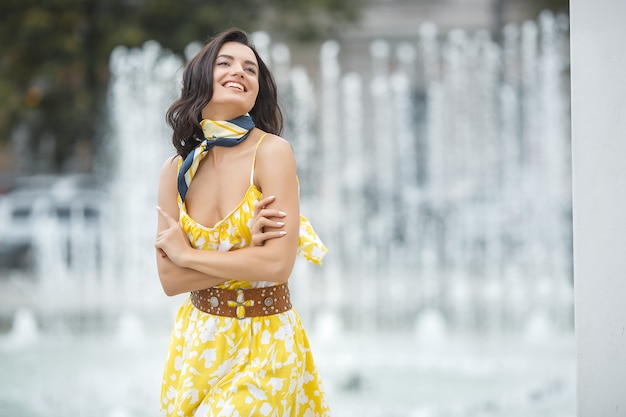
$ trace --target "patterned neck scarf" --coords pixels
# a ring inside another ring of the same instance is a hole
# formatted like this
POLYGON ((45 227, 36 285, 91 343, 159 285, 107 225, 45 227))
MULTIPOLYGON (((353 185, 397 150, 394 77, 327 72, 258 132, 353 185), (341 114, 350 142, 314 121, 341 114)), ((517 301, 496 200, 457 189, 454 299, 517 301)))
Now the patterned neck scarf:
POLYGON ((233 147, 246 139, 250 131, 256 126, 249 114, 227 121, 215 121, 208 119, 204 119, 200 123, 205 139, 191 152, 188 155, 182 164, 178 176, 178 190, 182 202, 184 202, 189 186, 196 172, 200 162, 212 147, 217 146, 233 147))

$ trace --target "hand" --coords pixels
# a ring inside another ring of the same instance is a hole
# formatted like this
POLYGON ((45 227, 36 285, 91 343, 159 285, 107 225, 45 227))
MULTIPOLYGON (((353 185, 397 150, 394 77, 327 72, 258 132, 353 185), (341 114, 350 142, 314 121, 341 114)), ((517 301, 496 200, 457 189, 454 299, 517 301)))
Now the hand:
POLYGON ((265 227, 269 227, 280 228, 284 226, 285 222, 272 220, 270 218, 284 218, 287 214, 279 210, 269 209, 265 207, 275 200, 275 196, 269 196, 256 203, 251 227, 250 229, 252 237, 250 246, 263 246, 266 240, 283 237, 286 233, 286 231, 271 231, 265 232, 265 227))
POLYGON ((173 262, 179 266, 184 266, 181 265, 183 257, 185 251, 191 248, 189 242, 182 229, 179 223, 161 208, 157 207, 158 214, 166 220, 168 227, 157 234, 155 246, 160 252, 162 257, 167 257, 173 262))

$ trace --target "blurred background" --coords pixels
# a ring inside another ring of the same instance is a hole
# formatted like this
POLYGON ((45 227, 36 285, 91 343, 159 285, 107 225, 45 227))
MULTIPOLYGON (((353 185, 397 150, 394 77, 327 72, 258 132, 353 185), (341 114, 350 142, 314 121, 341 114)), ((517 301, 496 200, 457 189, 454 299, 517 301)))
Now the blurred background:
POLYGON ((183 65, 212 34, 235 25, 248 31, 275 76, 287 124, 283 136, 294 145, 301 185, 302 209, 330 250, 321 269, 298 260, 290 283, 295 305, 307 327, 334 416, 575 416, 575 356, 572 279, 568 1, 564 0, 232 0, 228 2, 143 0, 4 0, 0 1, 0 385, 0 416, 28 417, 101 416, 155 416, 170 327, 182 297, 165 297, 156 274, 153 251, 157 182, 163 160, 173 153, 163 114, 179 92, 183 65))

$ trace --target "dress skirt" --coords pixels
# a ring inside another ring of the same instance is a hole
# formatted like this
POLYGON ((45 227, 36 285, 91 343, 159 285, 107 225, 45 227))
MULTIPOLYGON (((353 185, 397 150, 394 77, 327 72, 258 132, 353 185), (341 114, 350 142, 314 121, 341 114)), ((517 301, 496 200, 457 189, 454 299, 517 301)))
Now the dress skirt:
POLYGON ((160 404, 162 417, 212 417, 225 416, 320 417, 329 415, 323 388, 311 353, 308 339, 297 313, 294 309, 274 315, 240 319, 213 315, 197 310, 188 297, 179 310, 175 322, 163 377, 160 404))

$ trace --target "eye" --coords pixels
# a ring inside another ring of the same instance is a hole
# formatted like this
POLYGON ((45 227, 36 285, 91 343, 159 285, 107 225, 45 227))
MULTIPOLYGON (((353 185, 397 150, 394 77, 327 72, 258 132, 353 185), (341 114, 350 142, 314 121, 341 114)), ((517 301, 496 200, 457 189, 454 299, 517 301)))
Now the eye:
POLYGON ((229 62, 225 61, 219 61, 215 64, 218 66, 226 66, 226 67, 230 65, 229 62))
POLYGON ((256 68, 252 67, 246 67, 245 70, 246 71, 254 75, 258 74, 257 73, 256 68))

